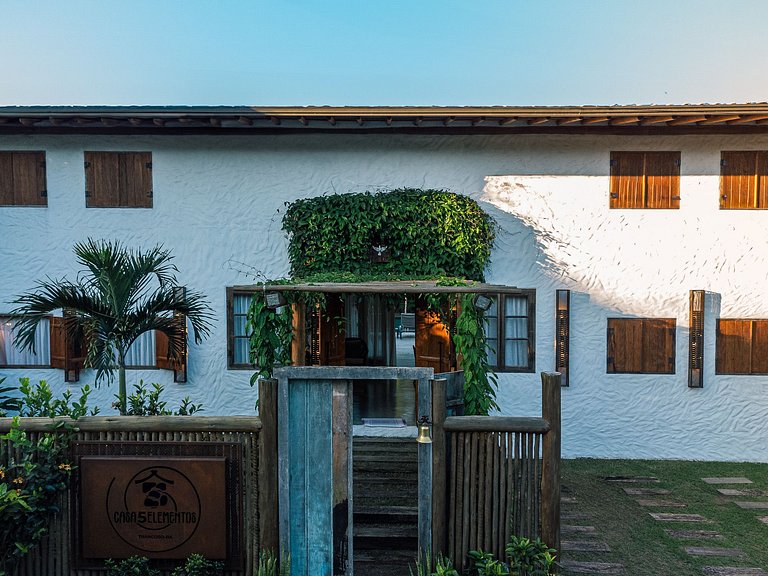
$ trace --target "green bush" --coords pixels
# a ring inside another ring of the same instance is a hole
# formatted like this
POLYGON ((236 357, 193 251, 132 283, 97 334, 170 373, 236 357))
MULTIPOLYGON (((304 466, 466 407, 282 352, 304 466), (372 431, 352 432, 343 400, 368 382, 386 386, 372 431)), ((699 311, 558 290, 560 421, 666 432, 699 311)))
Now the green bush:
MULTIPOLYGON (((30 385, 30 378, 19 378, 20 384, 19 389, 22 394, 19 406, 19 412, 22 417, 45 417, 49 418, 62 417, 68 417, 75 419, 88 414, 87 401, 92 389, 87 384, 81 388, 79 400, 72 400, 72 393, 69 389, 64 391, 61 398, 54 398, 52 390, 45 380, 41 380, 37 385, 30 385)), ((90 415, 96 415, 99 410, 95 408, 90 411, 90 415)))
POLYGON ((161 576, 160 571, 149 566, 149 561, 146 557, 132 556, 132 557, 122 560, 116 562, 110 558, 105 561, 105 566, 107 569, 107 576, 161 576))
MULTIPOLYGON (((139 384, 134 385, 134 392, 127 397, 127 406, 126 415, 137 416, 180 415, 182 416, 191 415, 197 412, 203 411, 203 404, 193 404, 187 395, 181 402, 179 408, 174 411, 167 409, 167 402, 159 399, 164 390, 163 386, 157 383, 151 384, 152 389, 148 390, 142 379, 139 384)), ((117 400, 112 406, 119 407, 119 397, 116 396, 117 400)))

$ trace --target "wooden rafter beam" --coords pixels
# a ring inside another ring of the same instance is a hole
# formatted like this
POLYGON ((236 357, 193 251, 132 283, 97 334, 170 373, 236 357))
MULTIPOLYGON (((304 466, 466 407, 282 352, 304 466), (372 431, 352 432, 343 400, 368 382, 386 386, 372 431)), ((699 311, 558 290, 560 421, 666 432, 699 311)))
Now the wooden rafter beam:
POLYGON ((641 119, 640 125, 645 126, 650 126, 660 124, 665 124, 675 119, 675 116, 653 116, 651 117, 645 117, 642 121, 641 119))
POLYGON ((307 126, 308 125, 308 121, 306 117, 302 116, 297 119, 299 123, 303 126, 307 126))
POLYGON ((218 118, 211 117, 208 121, 209 124, 214 127, 220 127, 221 125, 221 120, 222 119, 218 118))
POLYGON ((557 125, 560 126, 570 125, 579 123, 583 120, 582 119, 581 117, 574 117, 570 118, 566 118, 558 119, 557 121, 557 125))
POLYGON ((245 125, 252 126, 253 124, 253 119, 249 117, 243 116, 239 116, 238 121, 240 123, 245 125))
POLYGON ((363 126, 364 124, 364 119, 361 117, 357 117, 356 121, 359 126, 363 126))
POLYGON ((443 124, 444 126, 448 126, 454 122, 456 118, 452 117, 448 117, 443 120, 443 124))
POLYGON ((153 118, 152 121, 156 126, 163 127, 165 124, 165 120, 161 118, 153 118))
POLYGON ((139 118, 129 118, 129 123, 133 126, 141 126, 143 123, 143 119, 139 118))
POLYGON ((541 117, 537 118, 531 118, 527 120, 527 124, 533 126, 533 125, 537 125, 544 124, 550 121, 550 117, 541 117))
POLYGON ((637 124, 640 120, 640 118, 636 116, 629 117, 625 117, 615 118, 608 123, 613 126, 620 126, 624 125, 637 124))
POLYGON ((677 126, 684 125, 693 124, 704 121, 708 118, 703 115, 698 116, 685 116, 679 117, 669 122, 668 126, 677 126))
POLYGON ((29 118, 19 118, 19 123, 26 127, 28 127, 32 126, 36 123, 35 119, 29 118))
POLYGON ((610 118, 606 116, 597 117, 585 118, 582 121, 582 125, 590 125, 608 122, 610 118))
POLYGON ((749 123, 754 122, 759 122, 764 120, 768 120, 768 114, 762 114, 758 115, 741 115, 738 120, 729 121, 728 124, 736 125, 749 123))
POLYGON ((390 115, 389 117, 387 117, 385 121, 387 125, 387 126, 391 126, 393 121, 393 119, 390 115))
POLYGON ((281 120, 279 117, 275 116, 271 116, 270 118, 272 123, 277 126, 281 125, 281 120))
POLYGON ((337 122, 335 117, 332 116, 327 119, 330 125, 335 126, 337 122))
POLYGON ((501 126, 507 126, 515 123, 519 120, 518 119, 517 117, 511 117, 507 118, 499 119, 498 124, 501 126))
POLYGON ((711 117, 699 123, 699 125, 714 125, 728 122, 740 119, 742 117, 739 115, 731 115, 727 116, 717 116, 711 117))
POLYGON ((486 118, 485 117, 481 117, 471 121, 471 125, 473 126, 477 126, 483 124, 486 120, 486 118))
POLYGON ((424 118, 418 117, 413 120, 413 124, 416 126, 420 126, 422 123, 424 118))
POLYGON ((104 126, 111 127, 119 124, 121 123, 117 120, 112 118, 101 117, 100 121, 104 126))

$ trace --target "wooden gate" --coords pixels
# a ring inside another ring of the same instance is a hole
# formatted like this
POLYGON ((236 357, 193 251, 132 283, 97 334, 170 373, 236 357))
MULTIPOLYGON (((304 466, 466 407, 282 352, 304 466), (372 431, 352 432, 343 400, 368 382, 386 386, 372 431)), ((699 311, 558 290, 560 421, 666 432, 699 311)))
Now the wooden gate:
MULTIPOLYGON (((352 424, 352 380, 418 380, 419 414, 430 416, 433 370, 428 368, 399 368, 297 366, 276 369, 275 376, 278 381, 278 464, 280 549, 291 556, 292 576, 318 575, 323 576, 351 575, 353 571, 352 424)), ((432 457, 430 444, 419 444, 419 546, 426 550, 432 539, 432 457)))

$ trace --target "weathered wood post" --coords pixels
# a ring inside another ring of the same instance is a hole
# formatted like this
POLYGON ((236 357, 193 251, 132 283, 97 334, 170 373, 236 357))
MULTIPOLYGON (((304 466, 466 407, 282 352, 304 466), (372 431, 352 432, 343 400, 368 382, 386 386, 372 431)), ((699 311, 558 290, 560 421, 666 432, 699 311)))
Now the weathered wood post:
POLYGON ((432 383, 432 496, 432 538, 431 551, 433 555, 447 553, 447 477, 446 435, 444 429, 444 425, 446 417, 447 393, 447 379, 434 379, 432 383))
POLYGON ((259 545, 262 550, 271 550, 278 552, 279 543, 278 530, 278 440, 277 413, 278 383, 277 379, 261 379, 259 383, 259 414, 262 424, 259 446, 259 501, 258 505, 259 513, 259 545))
POLYGON ((560 469, 561 447, 561 374, 556 372, 545 372, 541 374, 542 384, 542 416, 549 424, 549 431, 544 435, 542 447, 541 519, 541 538, 547 545, 556 549, 560 554, 560 469))

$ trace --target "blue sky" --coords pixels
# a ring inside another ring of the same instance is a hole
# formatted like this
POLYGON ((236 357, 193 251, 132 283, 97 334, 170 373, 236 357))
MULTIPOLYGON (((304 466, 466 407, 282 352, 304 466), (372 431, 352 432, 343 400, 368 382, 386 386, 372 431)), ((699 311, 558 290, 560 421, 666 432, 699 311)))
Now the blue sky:
POLYGON ((768 101, 768 32, 768 2, 761 0, 464 0, 422 0, 373 2, 362 0, 175 1, 171 0, 0 0, 0 70, 0 105, 545 105, 760 102, 768 101))

